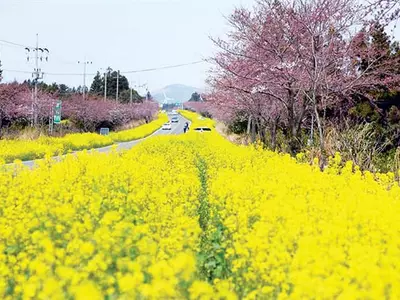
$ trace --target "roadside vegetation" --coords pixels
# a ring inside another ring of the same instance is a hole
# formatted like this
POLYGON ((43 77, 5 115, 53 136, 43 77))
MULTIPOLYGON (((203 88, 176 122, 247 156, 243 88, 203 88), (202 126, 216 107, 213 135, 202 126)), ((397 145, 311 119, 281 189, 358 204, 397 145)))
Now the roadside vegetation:
POLYGON ((72 133, 93 132, 99 132, 100 128, 108 128, 112 131, 117 131, 121 129, 128 129, 127 127, 150 122, 156 115, 158 111, 158 104, 152 101, 144 99, 134 102, 118 102, 113 99, 107 98, 105 101, 103 97, 96 94, 88 94, 84 100, 82 94, 76 93, 67 93, 57 89, 55 84, 54 91, 47 86, 44 86, 39 90, 37 103, 34 105, 32 97, 32 88, 30 83, 20 84, 16 83, 10 84, 0 84, 0 139, 8 138, 6 139, 36 138, 40 136, 61 136, 72 133), (61 111, 61 124, 54 124, 53 131, 49 133, 49 119, 52 120, 55 105, 58 100, 62 100, 61 111))
POLYGON ((253 9, 237 8, 228 19, 232 29, 226 40, 214 39, 215 44, 221 50, 213 57, 214 67, 208 82, 214 87, 211 93, 204 96, 205 102, 188 102, 185 106, 200 113, 207 111, 215 118, 225 123, 230 132, 247 136, 249 144, 259 140, 269 149, 289 153, 293 156, 299 153, 306 153, 310 162, 317 157, 323 170, 328 164, 327 158, 339 151, 345 160, 352 161, 363 169, 378 172, 399 172, 400 132, 400 45, 393 34, 393 27, 400 16, 399 2, 388 0, 361 2, 351 0, 327 1, 276 1, 265 0, 257 2, 253 9))
MULTIPOLYGON (((265 150, 261 145, 244 147, 230 143, 214 132, 204 133, 190 131, 186 135, 154 137, 125 152, 102 154, 94 152, 68 155, 59 162, 42 160, 33 171, 19 164, 0 174, 0 247, 2 258, 0 262, 0 296, 4 299, 79 298, 102 299, 129 298, 158 299, 162 298, 197 299, 247 299, 362 298, 398 298, 400 289, 398 273, 399 239, 400 187, 395 183, 393 174, 374 175, 368 172, 362 173, 350 163, 342 164, 340 156, 332 157, 326 170, 322 173, 317 162, 312 166, 290 156, 265 150)), ((184 113, 193 117, 194 126, 212 126, 213 121, 184 113)))
POLYGON ((165 114, 159 114, 157 119, 147 124, 142 125, 132 129, 117 132, 113 132, 106 136, 100 135, 96 133, 84 133, 68 134, 62 137, 48 137, 44 136, 31 140, 0 140, 0 160, 6 163, 10 163, 17 159, 20 160, 30 160, 42 158, 46 156, 59 155, 78 150, 98 148, 111 145, 117 142, 129 141, 143 138, 153 133, 161 127, 168 118, 165 114))

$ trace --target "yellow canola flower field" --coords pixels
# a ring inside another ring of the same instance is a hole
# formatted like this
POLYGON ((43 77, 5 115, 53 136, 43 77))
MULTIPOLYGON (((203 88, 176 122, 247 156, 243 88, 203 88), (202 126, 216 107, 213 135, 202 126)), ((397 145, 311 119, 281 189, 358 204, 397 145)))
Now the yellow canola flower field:
POLYGON ((194 128, 197 127, 204 127, 215 128, 216 123, 214 120, 207 118, 205 118, 196 113, 190 111, 184 110, 179 110, 179 113, 184 117, 192 122, 192 126, 190 126, 194 128))
POLYGON ((69 134, 61 138, 45 137, 41 137, 35 140, 0 140, 0 161, 10 163, 17 159, 20 160, 32 160, 42 158, 48 155, 58 155, 77 150, 98 148, 111 145, 116 142, 130 141, 143 138, 151 134, 161 127, 163 123, 167 121, 168 117, 164 114, 160 114, 157 119, 147 124, 142 125, 135 128, 118 132, 113 132, 108 136, 104 136, 94 133, 87 133, 69 134))
POLYGON ((165 123, 168 121, 168 116, 165 114, 160 114, 157 119, 147 124, 142 125, 136 128, 131 129, 117 132, 111 132, 110 136, 114 142, 124 142, 134 140, 141 139, 152 134, 153 133, 158 129, 165 123))
POLYGON ((370 173, 353 172, 350 164, 338 168, 340 157, 336 157, 326 172, 321 173, 318 168, 303 164, 288 156, 266 151, 258 147, 235 146, 216 134, 190 132, 186 135, 156 137, 145 141, 128 152, 103 154, 86 152, 67 156, 62 162, 42 161, 33 171, 19 165, 13 170, 0 172, 0 298, 5 299, 308 299, 400 299, 400 221, 400 190, 392 174, 381 175, 376 179, 370 173))

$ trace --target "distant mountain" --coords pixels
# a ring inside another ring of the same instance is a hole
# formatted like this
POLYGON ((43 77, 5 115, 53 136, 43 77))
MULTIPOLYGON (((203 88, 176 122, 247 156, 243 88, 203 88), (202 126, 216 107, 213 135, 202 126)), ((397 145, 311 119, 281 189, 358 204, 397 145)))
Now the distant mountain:
POLYGON ((152 94, 153 98, 158 102, 163 103, 166 95, 167 99, 168 97, 168 102, 175 102, 182 103, 188 101, 191 97, 192 93, 196 92, 201 93, 205 92, 204 91, 203 89, 193 87, 181 84, 173 84, 167 86, 160 90, 154 91, 152 94))

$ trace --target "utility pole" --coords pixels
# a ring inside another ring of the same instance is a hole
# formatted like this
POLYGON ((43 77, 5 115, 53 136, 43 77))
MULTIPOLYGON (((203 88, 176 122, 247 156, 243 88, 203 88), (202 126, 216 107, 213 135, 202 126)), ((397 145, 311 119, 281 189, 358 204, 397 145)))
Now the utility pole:
POLYGON ((106 102, 107 98, 107 74, 108 76, 107 72, 107 70, 104 74, 104 80, 105 84, 104 89, 104 99, 106 102))
POLYGON ((36 34, 36 38, 35 57, 35 62, 34 80, 35 84, 34 89, 34 97, 33 120, 33 125, 36 126, 37 124, 37 117, 38 99, 37 95, 38 91, 38 80, 43 78, 43 74, 40 74, 39 72, 38 53, 38 47, 39 49, 38 42, 38 34, 36 34))
POLYGON ((85 100, 86 86, 86 65, 88 64, 92 64, 92 62, 90 61, 86 61, 86 57, 85 56, 83 63, 82 61, 78 61, 78 64, 83 64, 84 68, 83 81, 83 100, 85 100))
POLYGON ((53 116, 54 114, 54 104, 52 100, 51 103, 50 111, 49 124, 49 131, 51 135, 53 132, 54 124, 53 126, 54 122, 53 116))
POLYGON ((118 69, 117 74, 117 79, 116 94, 116 100, 118 103, 119 89, 119 75, 120 71, 118 69))
POLYGON ((134 102, 133 101, 133 87, 131 82, 130 91, 130 103, 134 102))
POLYGON ((35 55, 34 54, 35 66, 34 71, 32 74, 34 85, 33 97, 32 106, 32 121, 31 125, 32 127, 37 125, 38 117, 38 81, 43 78, 43 74, 44 74, 39 66, 39 59, 42 63, 43 59, 43 54, 45 54, 45 58, 44 56, 45 61, 48 61, 48 57, 49 51, 47 48, 39 48, 38 34, 36 34, 36 45, 34 48, 28 47, 24 48, 27 52, 27 61, 29 62, 31 57, 29 56, 31 52, 32 51, 33 51, 35 55), (39 55, 39 50, 41 53, 40 58, 39 55))

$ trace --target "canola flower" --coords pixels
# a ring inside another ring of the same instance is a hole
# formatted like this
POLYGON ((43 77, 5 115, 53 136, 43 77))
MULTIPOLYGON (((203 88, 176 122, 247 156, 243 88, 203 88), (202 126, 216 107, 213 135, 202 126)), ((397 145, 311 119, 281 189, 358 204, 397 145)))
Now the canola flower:
POLYGON ((112 133, 108 136, 104 136, 94 133, 89 133, 69 134, 61 138, 45 137, 41 137, 35 140, 0 140, 0 161, 10 163, 17 159, 22 160, 30 160, 42 158, 48 155, 58 155, 78 150, 98 148, 111 145, 116 142, 129 141, 143 138, 151 134, 161 127, 162 125, 169 118, 164 114, 160 114, 157 119, 147 124, 142 125, 132 129, 112 133))
POLYGON ((136 128, 131 129, 122 131, 116 132, 111 133, 110 136, 114 142, 123 142, 140 139, 150 135, 160 128, 164 123, 168 121, 168 116, 165 114, 161 113, 156 120, 153 121, 147 124, 142 125, 136 128))
MULTIPOLYGON (((0 298, 5 299, 300 299, 316 298, 321 299, 399 299, 400 235, 399 211, 400 189, 392 174, 378 174, 362 173, 348 162, 343 168, 339 154, 332 159, 329 168, 322 174, 317 165, 310 166, 288 156, 266 151, 258 146, 246 147, 233 145, 214 133, 206 134, 191 131, 185 135, 152 138, 126 152, 105 154, 84 152, 77 155, 67 155, 61 162, 43 161, 32 171, 19 164, 12 170, 0 173, 0 298)), ((200 122, 208 122, 211 127, 213 121, 192 119, 194 127, 200 122)))
POLYGON ((205 118, 194 112, 189 111, 185 110, 179 110, 179 113, 184 117, 192 122, 192 127, 206 127, 215 128, 216 124, 215 120, 209 119, 210 118, 205 118))

